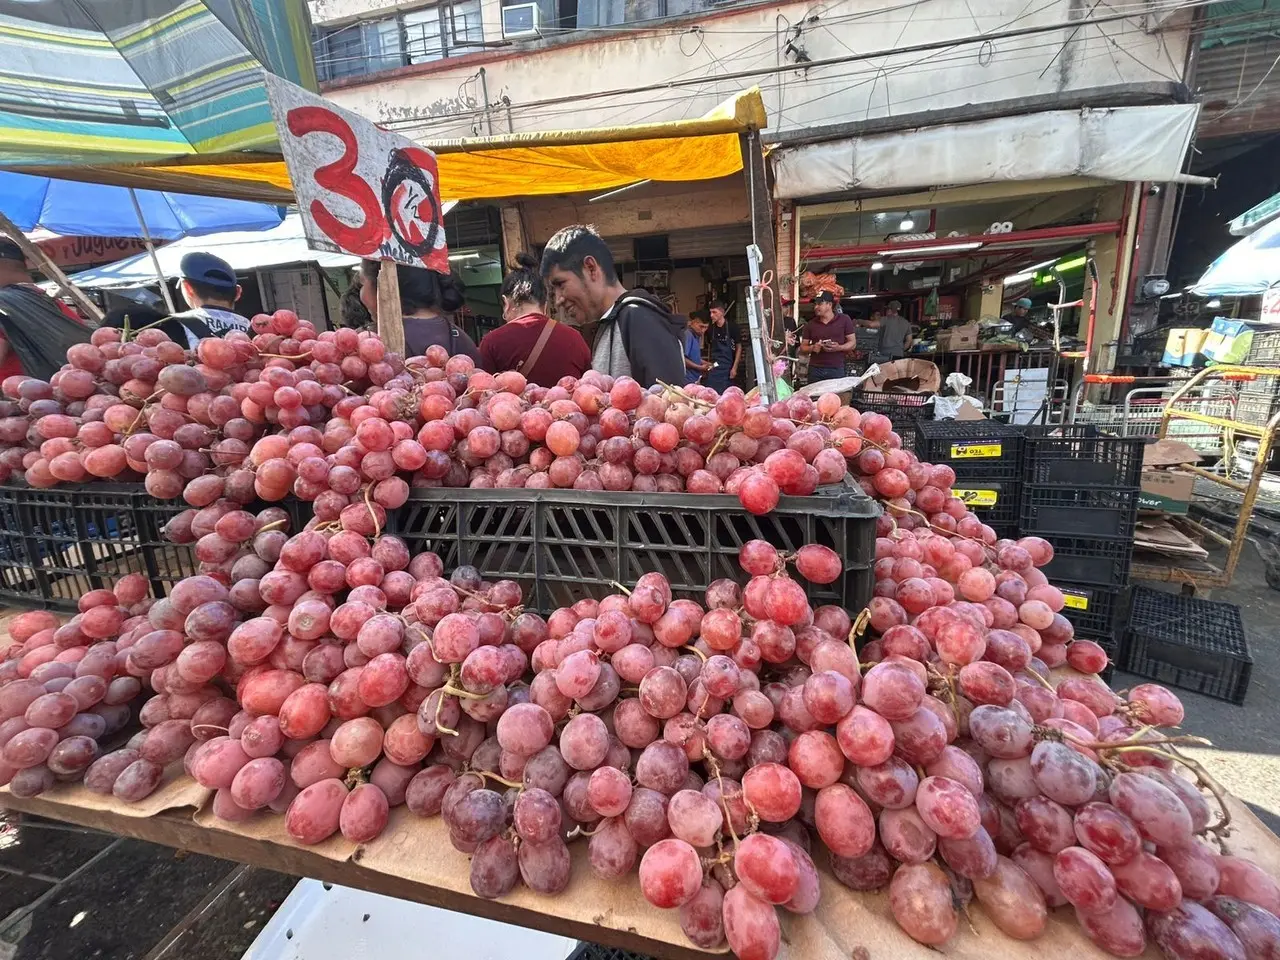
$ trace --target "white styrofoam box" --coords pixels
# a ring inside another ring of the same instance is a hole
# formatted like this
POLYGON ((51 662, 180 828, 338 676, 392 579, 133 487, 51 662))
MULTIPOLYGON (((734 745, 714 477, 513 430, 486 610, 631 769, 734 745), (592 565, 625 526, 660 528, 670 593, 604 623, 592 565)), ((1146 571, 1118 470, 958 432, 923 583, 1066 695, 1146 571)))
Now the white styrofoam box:
POLYGON ((464 957, 468 960, 566 960, 578 946, 577 940, 368 892, 305 879, 299 882, 244 955, 242 960, 421 960, 425 957, 464 957))

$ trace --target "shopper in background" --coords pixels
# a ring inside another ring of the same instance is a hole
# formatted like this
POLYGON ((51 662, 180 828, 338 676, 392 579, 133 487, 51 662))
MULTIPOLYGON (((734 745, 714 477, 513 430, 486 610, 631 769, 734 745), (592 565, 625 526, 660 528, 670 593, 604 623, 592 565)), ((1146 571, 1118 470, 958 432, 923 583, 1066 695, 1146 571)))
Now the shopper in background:
MULTIPOLYGON (((398 264, 396 268, 406 347, 405 357, 421 356, 433 345, 443 346, 450 356, 466 354, 479 366, 481 362, 480 354, 471 338, 451 321, 450 317, 464 306, 465 288, 460 278, 453 273, 443 274, 430 270, 398 264)), ((377 298, 378 276, 382 263, 376 260, 363 260, 361 266, 361 301, 376 323, 378 315, 377 298)))
POLYGON ((844 376, 846 356, 855 349, 856 334, 853 321, 847 314, 837 310, 834 296, 830 290, 823 290, 813 298, 814 317, 804 325, 801 331, 800 353, 809 355, 809 367, 807 381, 811 383, 844 376))
POLYGON ((68 346, 89 341, 90 333, 73 309, 49 296, 34 283, 21 247, 8 237, 0 237, 0 378, 23 374, 47 381, 63 364, 68 346))
POLYGON ((876 354, 872 358, 875 363, 883 363, 904 358, 913 340, 910 323, 900 312, 901 304, 895 299, 888 304, 883 314, 877 319, 874 314, 868 325, 879 332, 879 340, 876 354))
POLYGON ((361 300, 362 288, 362 282, 358 274, 350 282, 340 301, 340 325, 346 327, 358 330, 372 328, 373 324, 372 316, 361 300))
POLYGON ((673 314, 666 305, 642 289, 629 291, 621 284, 608 246, 593 228, 579 224, 563 228, 552 237, 543 251, 541 273, 558 305, 566 309, 580 325, 599 320, 592 352, 592 368, 613 377, 630 376, 647 389, 660 381, 674 385, 684 382, 684 345, 685 317, 673 314))
POLYGON ((685 334, 685 383, 690 384, 698 382, 702 379, 703 375, 712 369, 712 363, 702 361, 702 343, 709 324, 709 317, 701 311, 695 310, 689 317, 689 324, 685 334))
POLYGON ((220 337, 234 329, 251 334, 250 321, 233 309, 242 294, 234 270, 225 260, 208 253, 193 252, 185 255, 180 262, 180 293, 191 309, 171 315, 186 329, 188 347, 195 347, 199 339, 210 337, 220 337))
POLYGON ((591 368, 591 350, 577 329, 559 323, 547 315, 547 291, 540 272, 538 259, 526 253, 517 255, 517 268, 507 274, 501 288, 503 325, 482 337, 479 349, 484 369, 492 373, 513 370, 521 372, 528 381, 549 388, 565 376, 578 378, 591 368))
POLYGON ((736 324, 727 319, 725 305, 716 299, 708 306, 711 322, 708 331, 708 350, 712 368, 703 378, 706 385, 722 393, 737 377, 742 354, 742 345, 740 332, 736 324))

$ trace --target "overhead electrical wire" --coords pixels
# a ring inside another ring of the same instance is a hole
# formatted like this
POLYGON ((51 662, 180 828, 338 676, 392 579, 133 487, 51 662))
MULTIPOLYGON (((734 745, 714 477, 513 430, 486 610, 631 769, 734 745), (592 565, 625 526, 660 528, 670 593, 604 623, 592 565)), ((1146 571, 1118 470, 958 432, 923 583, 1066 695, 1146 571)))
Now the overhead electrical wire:
MULTIPOLYGON (((766 66, 720 74, 712 77, 674 78, 633 87, 581 93, 543 99, 512 106, 524 109, 535 107, 657 92, 709 83, 757 79, 775 74, 801 70, 806 71, 882 58, 903 56, 998 40, 1016 39, 1091 24, 1098 25, 1132 19, 1132 15, 1125 13, 1035 26, 1030 26, 908 45, 900 47, 812 60, 799 64, 790 63, 766 66)), ((1189 0, 1183 3, 1167 5, 1168 10, 1180 10, 1209 5, 1223 0, 1189 0)), ((396 126, 434 118, 407 117, 386 121, 386 125, 396 126)), ((453 116, 456 120, 475 113, 483 113, 483 110, 463 111, 453 116)))

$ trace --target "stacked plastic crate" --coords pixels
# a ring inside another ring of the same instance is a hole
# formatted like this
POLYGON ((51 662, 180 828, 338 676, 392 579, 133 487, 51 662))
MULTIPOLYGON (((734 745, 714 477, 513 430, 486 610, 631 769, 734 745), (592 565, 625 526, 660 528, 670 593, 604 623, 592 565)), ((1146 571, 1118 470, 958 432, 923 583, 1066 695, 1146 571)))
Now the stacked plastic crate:
MULTIPOLYGON (((1260 377, 1255 380, 1245 382, 1241 385, 1235 419, 1239 422, 1260 426, 1265 425, 1280 408, 1280 377, 1260 377)), ((1253 340, 1245 365, 1258 367, 1280 367, 1280 331, 1256 330, 1253 335, 1253 340)))
POLYGON ((1005 424, 988 420, 965 421, 957 420, 936 421, 916 420, 914 450, 923 462, 949 465, 956 473, 955 494, 967 502, 972 510, 1002 538, 1015 534, 1018 518, 1022 471, 1022 430, 1005 424))
POLYGON ((1071 620, 1078 635, 1100 642, 1115 658, 1119 651, 1118 632, 1126 607, 1145 438, 1115 437, 1086 424, 1049 427, 1028 427, 1025 432, 1023 478, 1019 523, 1020 534, 1042 537, 1054 545, 1054 557, 1043 572, 1066 595, 1065 615, 1071 620))

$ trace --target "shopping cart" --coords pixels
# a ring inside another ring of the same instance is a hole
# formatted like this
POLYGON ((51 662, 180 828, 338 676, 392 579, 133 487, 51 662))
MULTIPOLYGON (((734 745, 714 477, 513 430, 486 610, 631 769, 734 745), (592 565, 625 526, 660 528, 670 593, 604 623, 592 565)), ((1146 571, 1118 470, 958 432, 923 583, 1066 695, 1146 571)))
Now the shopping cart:
MULTIPOLYGON (((1185 381, 1177 381, 1158 386, 1141 386, 1132 388, 1120 403, 1093 403, 1083 401, 1084 387, 1090 383, 1132 383, 1139 378, 1109 375, 1090 375, 1077 385, 1068 408, 1069 422, 1092 424, 1113 434, 1126 437, 1157 436, 1166 407, 1185 381)), ((1239 391, 1238 382, 1213 381, 1196 388, 1193 394, 1177 400, 1177 409, 1193 411, 1226 420, 1235 420, 1239 391)), ((1226 431, 1215 425, 1193 420, 1173 419, 1169 425, 1167 436, 1186 443, 1203 456, 1222 458, 1227 448, 1226 431)))

